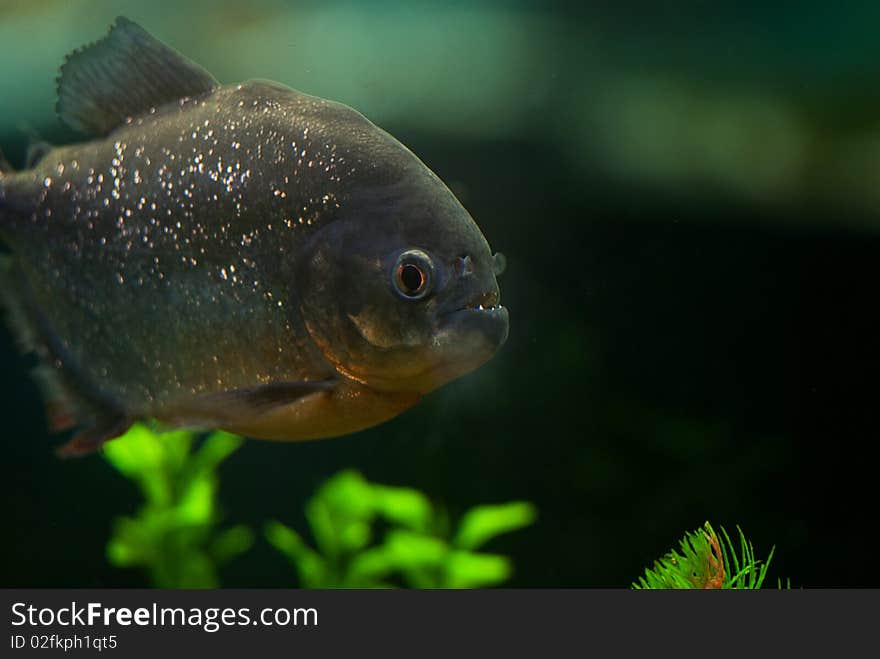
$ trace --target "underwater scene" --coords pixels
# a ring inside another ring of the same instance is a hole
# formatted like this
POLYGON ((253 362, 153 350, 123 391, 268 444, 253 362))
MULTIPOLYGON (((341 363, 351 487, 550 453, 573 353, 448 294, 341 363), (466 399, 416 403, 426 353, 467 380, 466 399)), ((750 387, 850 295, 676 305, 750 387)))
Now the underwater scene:
POLYGON ((796 10, 759 2, 654 2, 310 0, 193 0, 182 2, 0 0, 0 417, 3 421, 1 587, 313 588, 859 588, 880 586, 869 561, 877 517, 880 202, 880 5, 835 9, 805 1, 796 10))

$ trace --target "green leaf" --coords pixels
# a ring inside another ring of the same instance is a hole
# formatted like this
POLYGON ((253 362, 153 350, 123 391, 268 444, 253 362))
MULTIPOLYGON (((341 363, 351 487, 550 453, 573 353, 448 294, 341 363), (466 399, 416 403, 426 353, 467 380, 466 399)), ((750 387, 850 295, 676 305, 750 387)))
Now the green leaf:
POLYGON ((406 530, 393 530, 387 534, 384 546, 393 565, 404 570, 429 567, 441 565, 449 551, 448 545, 442 540, 406 530))
POLYGON ((114 525, 113 535, 107 547, 107 557, 110 564, 122 567, 137 565, 148 565, 156 556, 157 541, 162 536, 157 532, 157 526, 153 523, 154 517, 143 518, 120 517, 115 520, 114 525))
POLYGON ((380 587, 381 580, 390 575, 396 567, 393 556, 386 546, 379 546, 370 548, 356 555, 350 563, 347 576, 347 582, 350 587, 380 587))
POLYGON ((506 557, 498 555, 463 551, 453 551, 448 556, 445 568, 446 581, 445 586, 449 588, 475 588, 496 585, 505 581, 509 578, 512 572, 511 562, 506 557))
POLYGON ((326 581, 327 569, 325 560, 316 552, 310 548, 294 530, 279 522, 274 520, 267 523, 264 530, 267 540, 293 563, 297 569, 302 586, 313 588, 330 586, 326 581))
POLYGON ((636 589, 688 588, 719 587, 726 589, 759 589, 763 585, 775 548, 771 549, 766 561, 757 560, 752 543, 746 538, 741 528, 737 526, 739 545, 738 549, 724 528, 720 527, 720 535, 716 534, 707 521, 703 528, 686 534, 680 542, 680 551, 673 550, 657 561, 632 587, 636 589))
MULTIPOLYGON (((443 508, 433 506, 427 496, 416 489, 370 483, 357 471, 345 470, 329 478, 305 505, 305 515, 316 543, 316 550, 309 548, 296 532, 277 522, 267 524, 266 535, 270 542, 295 565, 299 572, 301 585, 308 587, 341 587, 378 588, 390 587, 391 581, 398 578, 411 587, 424 588, 487 586, 501 583, 511 575, 511 562, 506 557, 453 549, 446 536, 449 528, 448 519, 443 508), (377 525, 389 527, 380 545, 370 545, 377 525)), ((465 516, 456 539, 469 548, 481 545, 493 537, 531 524, 536 516, 534 506, 525 502, 512 502, 507 504, 476 507, 465 516)))
POLYGON ((680 541, 678 550, 672 549, 664 556, 654 562, 653 566, 645 571, 645 575, 631 586, 637 589, 701 589, 711 587, 719 588, 723 586, 721 579, 723 561, 714 531, 707 524, 705 528, 686 533, 680 541))
POLYGON ((175 510, 178 523, 182 525, 205 525, 212 521, 214 509, 215 484, 209 476, 200 476, 194 478, 182 494, 178 505, 175 510))
POLYGON ((322 554, 329 557, 335 557, 341 552, 341 544, 337 532, 337 526, 327 502, 321 498, 313 497, 306 505, 305 514, 317 545, 322 554))
POLYGON ((106 459, 122 474, 138 483, 147 500, 154 505, 169 505, 173 498, 173 482, 187 460, 188 452, 192 442, 192 434, 186 431, 169 432, 158 434, 145 424, 135 424, 121 437, 106 444, 103 452, 106 459))
POLYGON ((425 531, 430 528, 433 515, 432 507, 426 496, 417 490, 409 488, 373 485, 374 504, 378 512, 387 520, 417 531, 425 531))
POLYGON ((160 588, 187 589, 200 589, 215 588, 219 586, 213 562, 207 556, 200 552, 192 552, 185 555, 181 561, 173 566, 169 566, 158 574, 156 579, 160 588))
POLYGON ((239 448, 244 441, 241 437, 222 431, 215 431, 208 436, 193 457, 193 468, 197 471, 215 471, 221 463, 239 448))
POLYGON ((325 556, 336 557, 348 552, 353 552, 361 549, 369 543, 371 536, 370 523, 374 515, 372 486, 355 470, 348 470, 339 473, 329 479, 307 503, 305 513, 319 549, 325 556))
POLYGON ((191 432, 186 430, 177 430, 173 431, 167 431, 159 434, 153 433, 162 448, 163 452, 163 469, 170 473, 178 473, 184 469, 191 457, 190 451, 195 439, 195 435, 191 432))
POLYGON ((217 487, 216 466, 241 444, 241 440, 227 433, 214 433, 194 452, 195 434, 184 430, 160 433, 145 424, 136 424, 122 438, 106 444, 105 457, 119 472, 138 483, 146 500, 135 516, 118 519, 107 547, 107 559, 114 565, 139 565, 149 568, 154 585, 160 587, 211 587, 217 585, 216 565, 247 550, 252 542, 252 533, 244 526, 234 527, 225 532, 216 532, 217 487))
POLYGON ((105 444, 103 448, 103 455, 116 469, 129 478, 140 478, 145 472, 157 470, 162 466, 164 451, 158 436, 142 424, 134 424, 123 436, 105 444))
POLYGON ((212 543, 210 553, 217 564, 222 564, 248 551, 253 544, 254 539, 254 535, 251 529, 244 525, 236 525, 219 534, 212 543))
POLYGON ((352 553, 356 552, 367 546, 371 538, 371 527, 369 523, 359 520, 354 520, 340 525, 338 533, 338 539, 344 551, 352 553))
POLYGON ((107 546, 107 559, 112 565, 121 567, 131 565, 136 562, 136 558, 131 546, 123 540, 119 538, 112 538, 107 546))
POLYGON ((374 512, 373 488, 358 471, 347 470, 338 473, 329 479, 319 490, 315 498, 321 500, 333 516, 342 516, 359 519, 370 520, 374 512))
POLYGON ((506 504, 477 506, 465 513, 459 525, 458 531, 453 541, 454 546, 463 549, 474 549, 478 548, 496 536, 525 527, 533 523, 536 518, 536 509, 532 504, 525 502, 511 502, 506 504))
POLYGON ((291 560, 295 561, 306 551, 311 551, 298 533, 280 522, 273 520, 265 525, 264 533, 268 541, 279 551, 291 560))

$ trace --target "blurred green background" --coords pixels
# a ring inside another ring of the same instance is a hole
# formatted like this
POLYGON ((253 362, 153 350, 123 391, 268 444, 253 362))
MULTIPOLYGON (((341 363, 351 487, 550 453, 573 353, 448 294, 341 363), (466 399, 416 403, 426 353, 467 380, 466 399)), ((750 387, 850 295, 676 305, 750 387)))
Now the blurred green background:
MULTIPOLYGON (((248 442, 220 467, 220 498, 225 524, 258 527, 276 518, 304 530, 303 505, 323 481, 346 467, 375 482, 418 488, 457 516, 475 504, 527 500, 540 511, 534 526, 494 541, 493 549, 513 558, 515 586, 627 586, 682 534, 705 521, 744 528, 760 554, 777 544, 772 577, 790 577, 793 586, 879 586, 880 576, 869 565, 876 516, 878 339, 877 285, 880 212, 880 4, 831 8, 824 3, 705 2, 369 1, 195 0, 187 2, 0 0, 0 143, 10 160, 20 166, 30 135, 58 143, 75 139, 53 116, 55 73, 66 52, 101 37, 117 14, 129 16, 227 82, 259 76, 350 104, 407 144, 454 189, 495 248, 508 256, 501 290, 511 313, 511 338, 497 358, 388 424, 347 437, 302 444, 248 442)), ((3 419, 1 586, 137 586, 149 583, 143 572, 113 569, 104 557, 114 518, 136 510, 141 494, 98 456, 70 461, 55 460, 36 389, 5 328, 0 331, 0 413, 3 419)), ((225 586, 289 586, 298 583, 287 561, 265 541, 221 568, 225 586)))

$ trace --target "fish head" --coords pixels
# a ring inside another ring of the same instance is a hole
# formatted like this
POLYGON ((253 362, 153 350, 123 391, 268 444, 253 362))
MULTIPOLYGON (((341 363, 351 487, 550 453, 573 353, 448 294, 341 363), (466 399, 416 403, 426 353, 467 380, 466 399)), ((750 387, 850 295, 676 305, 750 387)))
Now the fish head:
POLYGON ((340 208, 339 217, 312 236, 299 276, 303 318, 313 339, 339 373, 377 390, 426 393, 472 370, 489 360, 506 340, 508 332, 508 311, 501 303, 498 280, 504 257, 494 254, 478 226, 448 188, 412 155, 413 164, 402 177, 355 187, 340 208))

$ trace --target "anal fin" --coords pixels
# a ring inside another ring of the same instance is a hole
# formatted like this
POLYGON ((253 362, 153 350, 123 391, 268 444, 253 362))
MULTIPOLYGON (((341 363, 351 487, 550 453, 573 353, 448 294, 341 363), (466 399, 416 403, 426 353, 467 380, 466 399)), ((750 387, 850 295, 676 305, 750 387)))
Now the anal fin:
POLYGON ((52 330, 48 321, 33 301, 34 297, 23 275, 11 256, 0 257, 0 306, 19 349, 24 354, 33 354, 40 361, 32 370, 32 375, 42 395, 50 432, 59 432, 79 425, 84 428, 57 451, 58 456, 69 457, 88 454, 95 451, 106 441, 123 433, 133 423, 120 403, 103 391, 91 381, 52 330))
POLYGON ((57 371, 42 360, 31 371, 31 375, 38 387, 43 398, 46 420, 50 433, 62 432, 75 427, 78 423, 77 419, 78 415, 75 402, 66 390, 61 382, 61 378, 57 371))
POLYGON ((19 351, 23 354, 35 353, 39 363, 31 369, 32 377, 39 389, 44 402, 47 421, 50 431, 54 432, 66 430, 76 425, 76 407, 70 396, 62 385, 59 373, 50 365, 46 348, 39 340, 26 308, 15 293, 12 256, 0 256, 0 309, 19 351))
POLYGON ((132 425, 133 420, 123 415, 102 418, 93 425, 77 433, 68 441, 54 451, 59 458, 82 457, 96 452, 108 441, 118 437, 126 431, 132 425))

